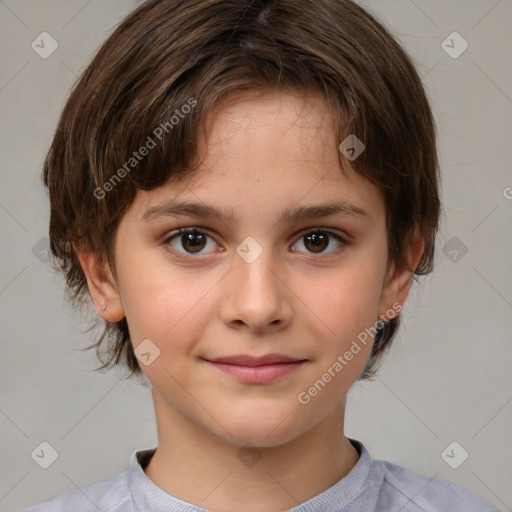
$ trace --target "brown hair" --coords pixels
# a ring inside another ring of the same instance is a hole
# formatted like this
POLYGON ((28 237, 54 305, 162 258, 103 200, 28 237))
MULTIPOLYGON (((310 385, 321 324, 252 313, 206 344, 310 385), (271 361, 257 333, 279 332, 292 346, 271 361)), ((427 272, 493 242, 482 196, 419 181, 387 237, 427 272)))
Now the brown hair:
MULTIPOLYGON (((149 190, 193 171, 192 164, 197 152, 197 136, 208 112, 228 94, 267 88, 288 89, 303 95, 311 91, 321 94, 333 113, 339 143, 352 133, 366 145, 366 150, 350 165, 382 190, 385 198, 389 261, 403 265, 403 246, 417 226, 425 240, 425 251, 414 273, 421 276, 431 272, 440 211, 438 188, 439 176, 434 119, 420 77, 405 50, 373 15, 349 0, 148 0, 126 17, 102 46, 76 84, 65 106, 44 165, 43 180, 49 192, 51 206, 50 243, 55 269, 64 273, 67 293, 76 307, 88 303, 87 281, 71 243, 81 243, 109 262, 115 277, 113 239, 120 219, 133 200, 138 189, 149 190), (134 151, 149 144, 149 137, 156 143, 144 158, 133 160, 134 151)), ((116 323, 105 323, 103 333, 93 345, 102 364, 98 370, 122 364, 134 374, 142 374, 130 340, 126 318, 116 323), (105 362, 99 349, 106 339, 108 343, 105 362)), ((366 379, 374 375, 380 358, 396 334, 400 321, 400 315, 379 327, 368 364, 359 378, 366 379)), ((104 324, 96 315, 96 322, 90 328, 104 324)), ((346 159, 340 150, 340 164, 346 159)))

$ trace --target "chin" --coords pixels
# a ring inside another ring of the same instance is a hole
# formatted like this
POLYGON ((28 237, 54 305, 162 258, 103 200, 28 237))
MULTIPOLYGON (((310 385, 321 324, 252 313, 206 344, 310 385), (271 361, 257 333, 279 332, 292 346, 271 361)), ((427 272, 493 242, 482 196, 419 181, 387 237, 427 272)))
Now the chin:
POLYGON ((301 429, 301 424, 294 420, 293 415, 287 416, 280 411, 275 413, 270 413, 264 418, 257 414, 255 410, 250 413, 234 418, 226 417, 222 424, 225 430, 217 424, 213 425, 216 435, 233 445, 243 447, 250 445, 263 448, 280 446, 285 444, 297 437, 308 428, 305 424, 301 429))

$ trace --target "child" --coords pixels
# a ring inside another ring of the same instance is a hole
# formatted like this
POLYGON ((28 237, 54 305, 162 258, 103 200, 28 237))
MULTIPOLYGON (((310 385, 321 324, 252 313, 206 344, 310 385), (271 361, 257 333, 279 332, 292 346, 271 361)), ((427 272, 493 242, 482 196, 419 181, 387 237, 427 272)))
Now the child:
POLYGON ((103 367, 123 366, 151 383, 159 437, 158 448, 135 451, 130 459, 128 472, 102 483, 70 491, 29 511, 213 511, 218 512, 441 511, 488 512, 498 510, 473 494, 448 483, 422 476, 385 461, 373 461, 362 443, 343 435, 346 394, 356 380, 371 378, 399 328, 400 314, 414 276, 431 273, 440 210, 435 125, 425 91, 409 57, 386 29, 361 7, 349 0, 148 0, 130 14, 107 40, 81 78, 66 104, 44 167, 44 178, 51 200, 50 250, 67 280, 68 292, 78 306, 89 293, 106 327, 96 345, 103 367), (108 341, 107 361, 101 358, 100 347, 108 341))

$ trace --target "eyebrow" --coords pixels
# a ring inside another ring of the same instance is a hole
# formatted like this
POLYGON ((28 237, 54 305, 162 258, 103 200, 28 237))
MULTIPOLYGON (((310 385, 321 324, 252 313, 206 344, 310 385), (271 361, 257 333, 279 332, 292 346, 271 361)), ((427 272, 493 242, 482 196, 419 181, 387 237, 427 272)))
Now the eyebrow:
MULTIPOLYGON (((141 220, 148 221, 163 217, 184 216, 188 216, 200 219, 214 218, 224 223, 237 222, 237 218, 232 210, 217 207, 205 204, 190 202, 174 202, 170 201, 152 206, 145 211, 141 220)), ((276 223, 285 222, 290 222, 298 220, 322 218, 335 215, 356 217, 370 222, 372 219, 368 212, 362 208, 352 203, 334 202, 308 206, 300 206, 290 209, 284 209, 276 223)))

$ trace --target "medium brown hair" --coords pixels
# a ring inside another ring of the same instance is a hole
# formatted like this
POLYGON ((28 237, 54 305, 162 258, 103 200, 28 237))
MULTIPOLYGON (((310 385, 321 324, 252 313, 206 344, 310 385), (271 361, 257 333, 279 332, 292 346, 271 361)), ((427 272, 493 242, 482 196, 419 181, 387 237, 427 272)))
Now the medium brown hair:
MULTIPOLYGON (((352 133, 366 145, 365 151, 351 163, 353 169, 378 187, 385 197, 389 262, 405 265, 402 256, 404 245, 417 227, 425 240, 425 250, 416 269, 410 269, 416 276, 431 273, 440 212, 438 185, 439 178, 435 124, 427 96, 414 64, 399 43, 374 16, 350 0, 148 0, 126 17, 99 50, 77 82, 65 106, 44 165, 43 180, 49 191, 51 210, 49 235, 54 268, 65 275, 67 294, 76 306, 89 305, 87 282, 72 244, 86 246, 109 263, 115 277, 113 242, 119 221, 139 190, 150 190, 194 171, 198 135, 208 113, 227 95, 262 89, 291 90, 305 96, 310 91, 321 94, 333 114, 339 143, 352 133), (134 151, 149 144, 148 136, 156 143, 143 159, 132 161, 134 151)), ((93 345, 102 364, 97 370, 122 365, 138 376, 142 373, 131 344, 126 318, 116 323, 102 322, 96 315, 89 329, 103 325, 103 332, 93 345), (103 356, 100 349, 106 339, 108 346, 103 356)), ((378 329, 368 364, 359 378, 373 377, 381 357, 395 335, 401 321, 399 315, 378 329)), ((347 158, 339 151, 341 166, 347 158)))

